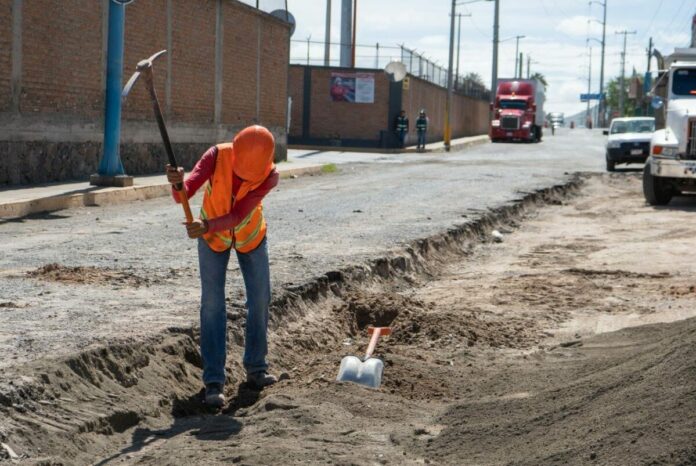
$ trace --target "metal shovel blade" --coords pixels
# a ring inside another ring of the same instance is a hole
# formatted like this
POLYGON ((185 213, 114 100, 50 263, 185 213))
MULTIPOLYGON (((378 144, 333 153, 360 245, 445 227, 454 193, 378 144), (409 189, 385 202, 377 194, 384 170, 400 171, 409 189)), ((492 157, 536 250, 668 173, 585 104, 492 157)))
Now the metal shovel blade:
POLYGON ((367 387, 376 389, 380 387, 384 366, 383 362, 379 359, 375 358, 370 358, 364 361, 355 356, 347 356, 342 359, 340 366, 338 375, 336 380, 342 382, 353 382, 367 387))

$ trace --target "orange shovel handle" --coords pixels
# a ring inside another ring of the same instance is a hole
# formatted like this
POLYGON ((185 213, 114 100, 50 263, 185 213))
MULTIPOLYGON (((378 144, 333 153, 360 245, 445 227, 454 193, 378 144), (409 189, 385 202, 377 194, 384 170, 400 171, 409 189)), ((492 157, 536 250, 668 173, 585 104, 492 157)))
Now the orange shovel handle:
POLYGON ((380 336, 383 335, 391 335, 391 328, 387 327, 368 327, 368 333, 371 337, 365 356, 365 360, 369 359, 372 355, 375 349, 380 336))

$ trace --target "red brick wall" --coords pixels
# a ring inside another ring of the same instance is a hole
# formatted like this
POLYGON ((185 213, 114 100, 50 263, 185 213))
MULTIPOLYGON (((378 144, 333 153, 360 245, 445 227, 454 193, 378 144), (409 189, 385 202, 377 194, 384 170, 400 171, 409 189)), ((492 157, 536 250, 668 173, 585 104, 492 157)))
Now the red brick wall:
POLYGON ((233 2, 227 2, 223 11, 224 25, 224 41, 226 45, 223 52, 223 65, 224 73, 222 121, 227 124, 243 124, 256 117, 256 80, 258 25, 258 19, 253 12, 233 2))
POLYGON ((261 75, 259 84, 261 88, 260 97, 260 123, 266 125, 276 125, 285 126, 287 109, 288 87, 288 71, 289 45, 287 28, 277 23, 271 22, 260 23, 261 31, 261 65, 264 71, 261 75))
POLYGON ((298 137, 302 136, 303 112, 304 86, 304 67, 298 66, 291 66, 289 70, 289 94, 292 98, 292 103, 289 134, 298 137))
POLYGON ((12 45, 12 0, 0 0, 0 112, 9 110, 11 103, 11 67, 12 59, 11 55, 12 45))
POLYGON ((99 116, 103 109, 102 98, 102 11, 103 3, 92 0, 71 0, 58 6, 54 0, 33 0, 22 2, 22 95, 20 101, 20 112, 25 113, 58 113, 92 118, 99 116))
MULTIPOLYGON (((389 81, 385 74, 378 70, 373 70, 375 77, 375 104, 360 104, 341 102, 333 102, 329 92, 331 71, 343 71, 337 68, 312 67, 310 123, 310 138, 332 138, 355 139, 379 141, 380 131, 393 129, 392 122, 388 122, 389 102, 389 81)), ((444 88, 411 76, 408 90, 402 90, 402 107, 410 118, 411 131, 409 141, 415 141, 415 121, 421 108, 425 108, 430 120, 428 136, 429 141, 442 140, 444 135, 444 120, 447 92, 444 88)), ((486 133, 488 126, 488 102, 456 94, 453 99, 452 118, 452 138, 486 133)), ((295 65, 290 67, 290 84, 289 91, 293 101, 290 132, 291 137, 302 137, 304 78, 305 66, 295 65)))
MULTIPOLYGON (((444 136, 444 118, 446 110, 446 101, 447 93, 446 89, 415 77, 411 76, 408 90, 402 90, 402 106, 409 117, 412 128, 415 128, 415 121, 420 110, 424 108, 429 118, 428 140, 441 140, 444 136)), ((452 105, 452 138, 483 134, 487 133, 488 125, 488 103, 482 100, 475 99, 454 93, 452 105)))
MULTIPOLYGON (((215 91, 216 0, 138 0, 126 6, 123 83, 130 77, 139 61, 162 49, 170 50, 155 63, 155 85, 173 142, 196 152, 222 134, 232 135, 240 126, 258 122, 267 126, 277 135, 276 159, 285 158, 285 121, 287 109, 288 25, 236 0, 221 0, 223 28, 220 126, 215 125, 215 91), (171 5, 171 44, 168 44, 168 9, 171 5), (167 114, 167 86, 170 90, 171 111, 167 114), (167 68, 171 58, 171 76, 167 68)), ((50 181, 76 178, 94 173, 101 150, 104 104, 106 14, 111 0, 22 0, 22 92, 18 114, 12 107, 11 79, 12 59, 12 0, 0 0, 0 170, 11 174, 0 178, 0 184, 18 184, 47 181, 41 174, 41 166, 67 166, 66 170, 55 170, 50 181)), ((124 103, 121 154, 127 173, 141 174, 164 163, 162 145, 154 120, 150 101, 143 83, 137 83, 124 103), (157 159, 157 165, 143 163, 157 159)), ((182 156, 185 164, 191 161, 182 156)))
POLYGON ((330 78, 333 71, 341 72, 341 69, 316 68, 312 69, 311 89, 312 93, 311 100, 310 136, 320 138, 334 138, 332 137, 378 140, 380 131, 384 129, 388 119, 389 82, 385 74, 377 69, 374 73, 375 81, 375 98, 373 104, 338 102, 332 101, 330 94, 330 78))
POLYGON ((173 1, 173 47, 172 84, 172 120, 179 121, 209 123, 213 122, 214 112, 215 64, 215 39, 216 7, 214 1, 187 1, 173 1))
MULTIPOLYGON (((54 0, 23 1, 23 52, 21 113, 54 113, 86 119, 102 118, 105 59, 103 55, 103 15, 109 4, 101 0, 71 0, 57 8, 54 0)), ((234 125, 260 122, 269 126, 284 127, 287 104, 287 75, 288 49, 287 26, 235 0, 224 0, 222 4, 223 22, 223 81, 221 123, 234 125), (259 29, 262 80, 256 83, 259 29), (257 115, 257 84, 260 88, 257 115)), ((154 67, 156 88, 162 108, 166 109, 166 80, 171 82, 171 114, 167 119, 175 123, 210 124, 214 119, 215 97, 215 46, 216 2, 212 0, 173 0, 172 5, 171 76, 167 76, 167 55, 159 58, 154 67)), ((126 9, 123 83, 130 77, 138 61, 167 47, 167 0, 148 0, 132 2, 126 9)), ((0 112, 10 110, 11 94, 12 0, 0 0, 0 112)), ((123 105, 123 120, 152 120, 152 111, 145 87, 139 82, 123 105)))
MULTIPOLYGON (((167 41, 166 0, 149 0, 145 2, 137 1, 129 4, 126 11, 123 68, 123 85, 130 78, 135 69, 138 62, 160 50, 167 49, 167 41)), ((154 118, 149 95, 143 82, 137 82, 131 92, 123 102, 122 113, 122 118, 126 120, 139 120, 150 121, 154 118)), ((154 61, 153 72, 155 79, 155 87, 161 107, 165 112, 165 84, 167 76, 167 54, 154 61)), ((176 54, 176 49, 167 52, 176 54)))

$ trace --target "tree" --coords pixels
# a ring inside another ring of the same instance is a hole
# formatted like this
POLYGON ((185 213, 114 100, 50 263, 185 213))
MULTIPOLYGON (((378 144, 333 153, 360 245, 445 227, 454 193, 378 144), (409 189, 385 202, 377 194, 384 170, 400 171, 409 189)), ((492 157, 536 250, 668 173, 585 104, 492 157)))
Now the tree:
MULTIPOLYGON (((619 107, 620 77, 617 77, 610 80, 607 85, 606 94, 606 104, 611 116, 612 115, 617 114, 617 116, 635 116, 640 115, 641 111, 640 107, 640 103, 637 99, 629 98, 629 91, 631 80, 630 76, 624 79, 624 115, 618 115, 619 107)), ((638 78, 641 84, 642 86, 642 81, 639 76, 638 78)))
POLYGON ((548 88, 548 83, 545 77, 542 73, 538 72, 534 72, 530 77, 530 79, 536 79, 541 82, 545 89, 548 88))
POLYGON ((473 72, 471 72, 464 75, 464 80, 472 82, 478 84, 482 86, 485 86, 483 79, 480 74, 473 72))

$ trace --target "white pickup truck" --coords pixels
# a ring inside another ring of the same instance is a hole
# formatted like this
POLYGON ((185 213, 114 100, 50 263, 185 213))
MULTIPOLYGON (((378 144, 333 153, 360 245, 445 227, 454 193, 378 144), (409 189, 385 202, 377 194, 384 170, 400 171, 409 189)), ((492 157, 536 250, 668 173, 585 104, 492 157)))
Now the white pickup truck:
POLYGON ((650 155, 646 162, 643 174, 643 189, 645 198, 650 205, 666 205, 674 196, 686 191, 696 192, 696 48, 676 49, 674 54, 666 57, 666 63, 670 66, 661 79, 667 79, 666 103, 658 96, 653 97, 652 107, 665 112, 665 128, 654 132, 650 144, 650 155))

